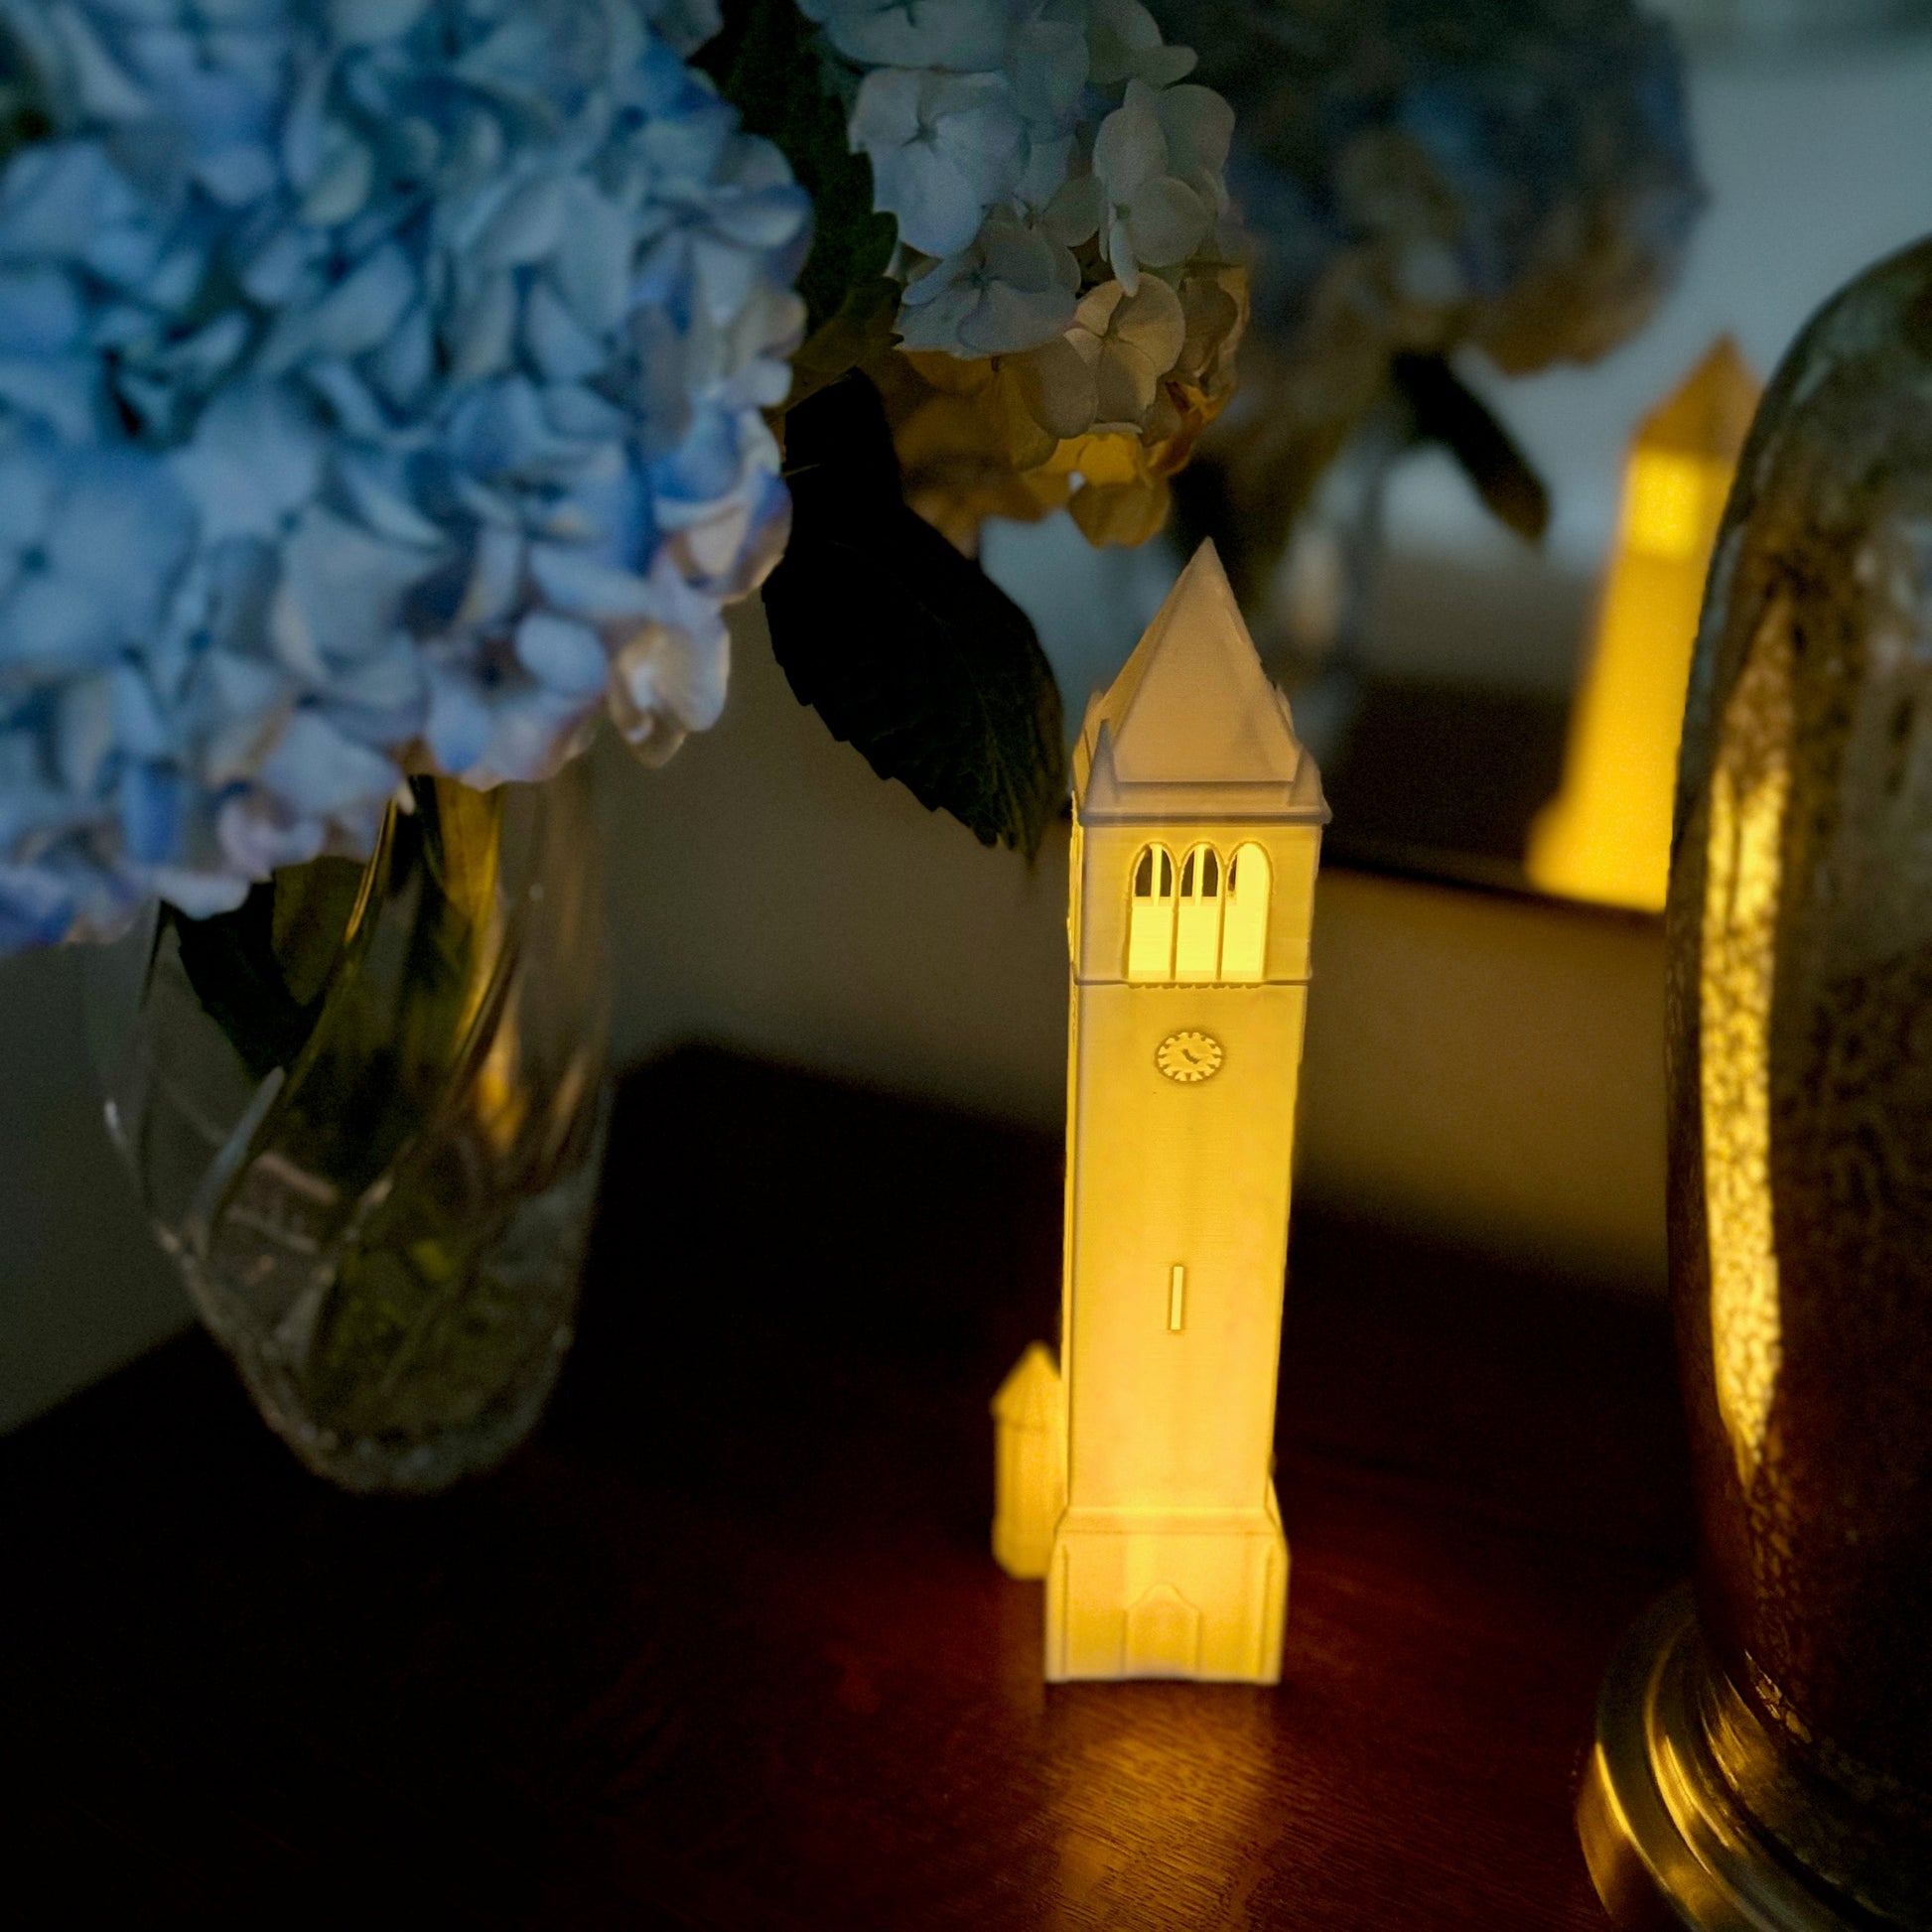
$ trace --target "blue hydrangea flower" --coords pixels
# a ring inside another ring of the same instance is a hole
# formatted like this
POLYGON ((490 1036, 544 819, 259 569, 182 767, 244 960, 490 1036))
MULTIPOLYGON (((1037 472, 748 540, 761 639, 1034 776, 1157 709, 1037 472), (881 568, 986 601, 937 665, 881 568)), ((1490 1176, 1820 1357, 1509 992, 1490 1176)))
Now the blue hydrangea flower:
POLYGON ((1202 50, 1201 77, 1222 89, 1242 117, 1229 170, 1257 243, 1256 317, 1309 367, 1308 390, 1352 391, 1351 367, 1405 348, 1437 353, 1474 343, 1510 373, 1597 355, 1629 336, 1675 279, 1703 199, 1692 155, 1681 64, 1670 28, 1628 0, 1498 0, 1463 9, 1370 0, 1342 9, 1305 0, 1165 0, 1167 22, 1202 50))
MULTIPOLYGON (((906 347, 971 358, 1044 350, 1070 380, 1082 366, 1073 321, 1079 297, 1105 285, 1133 297, 1147 269, 1180 287, 1191 264, 1228 261, 1237 243, 1224 224, 1231 109, 1206 86, 1177 84, 1196 65, 1192 50, 1169 45, 1142 0, 799 0, 807 16, 822 24, 827 63, 850 92, 849 142, 870 159, 877 208, 893 216, 905 251, 899 333, 906 347)), ((1064 393, 1040 425, 1055 428, 1079 414, 1064 393)))
POLYGON ((580 748, 603 711, 650 758, 717 718, 727 669, 722 605, 757 585, 782 547, 789 511, 763 410, 782 400, 804 310, 790 287, 808 241, 810 207, 774 147, 750 136, 681 56, 718 26, 714 0, 0 0, 0 46, 51 133, 16 149, 0 168, 0 452, 20 493, 0 548, 0 947, 108 929, 155 890, 194 913, 236 903, 251 879, 326 850, 365 854, 406 763, 484 782, 541 777, 580 748))

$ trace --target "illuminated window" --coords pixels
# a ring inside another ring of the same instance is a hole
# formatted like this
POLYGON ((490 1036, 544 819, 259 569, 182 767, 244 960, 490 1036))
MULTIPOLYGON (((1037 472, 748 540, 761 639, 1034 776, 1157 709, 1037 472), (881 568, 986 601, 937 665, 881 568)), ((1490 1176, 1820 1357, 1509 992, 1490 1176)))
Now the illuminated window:
POLYGON ((1135 865, 1130 911, 1127 977, 1132 981, 1166 982, 1173 977, 1175 922, 1174 865, 1170 852, 1158 845, 1143 849, 1135 865))
POLYGON ((1221 945, 1221 977, 1228 982, 1256 982, 1264 977, 1272 870, 1264 848, 1251 842, 1240 847, 1229 860, 1221 945))
POLYGON ((1181 981, 1212 981, 1219 975, 1222 903, 1221 864, 1213 848, 1200 844, 1188 851, 1181 868, 1175 929, 1175 979, 1181 981))

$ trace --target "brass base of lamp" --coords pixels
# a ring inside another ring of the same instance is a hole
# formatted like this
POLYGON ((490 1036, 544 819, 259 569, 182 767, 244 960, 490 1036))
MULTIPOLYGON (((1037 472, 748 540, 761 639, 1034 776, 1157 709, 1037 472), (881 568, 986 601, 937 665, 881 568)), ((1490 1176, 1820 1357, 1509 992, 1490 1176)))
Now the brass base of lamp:
POLYGON ((1578 1802, 1578 1828, 1592 1881, 1609 1915, 1627 1932, 1852 1932, 1870 1921, 1849 1917, 1785 1863, 1741 1811, 1708 1750, 1700 1710, 1699 1690, 1707 1668, 1689 1585, 1662 1598, 1633 1626, 1611 1666, 1599 1699, 1595 1740, 1578 1802))

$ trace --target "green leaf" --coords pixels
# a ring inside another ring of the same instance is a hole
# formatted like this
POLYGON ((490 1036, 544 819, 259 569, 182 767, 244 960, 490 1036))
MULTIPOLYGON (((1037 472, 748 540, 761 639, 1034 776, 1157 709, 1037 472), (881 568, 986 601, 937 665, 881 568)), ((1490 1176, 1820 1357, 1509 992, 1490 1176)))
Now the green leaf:
POLYGON ((793 0, 726 0, 722 31, 698 53, 694 63, 712 77, 724 98, 738 108, 745 128, 776 143, 813 204, 814 236, 798 285, 807 306, 808 341, 840 315, 850 295, 885 273, 897 237, 893 217, 875 211, 871 167, 867 158, 848 149, 846 106, 827 88, 827 69, 814 25, 801 15, 793 0))
POLYGON ((276 873, 273 880, 272 944, 281 974, 293 999, 306 1010, 318 1003, 342 954, 368 869, 363 864, 345 858, 325 856, 303 865, 288 867, 276 873))
POLYGON ((1540 542, 1550 518, 1549 490, 1502 423, 1441 356, 1406 353, 1394 357, 1391 375, 1409 407, 1417 440, 1438 442, 1450 453, 1494 515, 1529 542, 1540 542))
POLYGON ((985 574, 905 505, 883 404, 870 382, 854 374, 809 398, 786 417, 787 470, 794 505, 792 538, 762 592, 775 653, 800 701, 816 708, 836 737, 854 745, 883 778, 898 778, 927 808, 947 810, 989 845, 1000 841, 1033 857, 1066 793, 1060 695, 1028 618, 985 574))
POLYGON ((175 923, 182 967, 207 1013, 223 1031, 255 1080, 295 1059, 312 1033, 320 1008, 313 1000, 296 996, 285 977, 276 942, 276 887, 272 882, 254 886, 242 905, 229 912, 196 920, 167 905, 162 915, 175 923))
POLYGON ((901 294, 900 285, 888 277, 873 277, 850 290, 837 313, 808 337, 792 357, 792 382, 785 406, 792 409, 809 396, 891 349, 899 341, 896 328, 901 294))

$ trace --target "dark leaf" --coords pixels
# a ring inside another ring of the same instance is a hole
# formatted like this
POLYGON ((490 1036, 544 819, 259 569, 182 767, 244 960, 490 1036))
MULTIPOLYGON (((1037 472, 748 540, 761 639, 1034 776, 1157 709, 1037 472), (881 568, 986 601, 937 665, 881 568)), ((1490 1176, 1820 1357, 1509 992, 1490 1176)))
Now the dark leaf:
POLYGON ((1539 543, 1548 525, 1550 506, 1547 488, 1501 422, 1441 356, 1401 354, 1394 358, 1392 376, 1410 408, 1417 440, 1439 442, 1454 458, 1493 514, 1528 541, 1539 543))
POLYGON ((793 356, 791 385, 785 407, 791 408, 844 375, 892 349, 899 340, 896 330, 901 292, 899 284, 886 277, 874 277, 851 288, 837 312, 807 338, 793 356))
POLYGON ((276 947, 275 918, 276 888, 272 882, 254 886, 243 903, 233 911, 196 920, 166 906, 163 915, 175 923, 182 966, 202 1005, 234 1046, 253 1077, 258 1080, 297 1057, 313 1029, 320 1007, 295 997, 285 977, 276 947))
POLYGON ((882 777, 899 779, 929 808, 949 811, 988 845, 999 841, 1033 856, 1062 801, 1066 783, 1060 699, 1048 665, 1026 615, 978 568, 904 505, 883 404, 871 384, 856 374, 820 391, 787 414, 785 455, 795 509, 790 543, 762 593, 775 652, 799 700, 817 709, 835 736, 854 745, 882 777))

